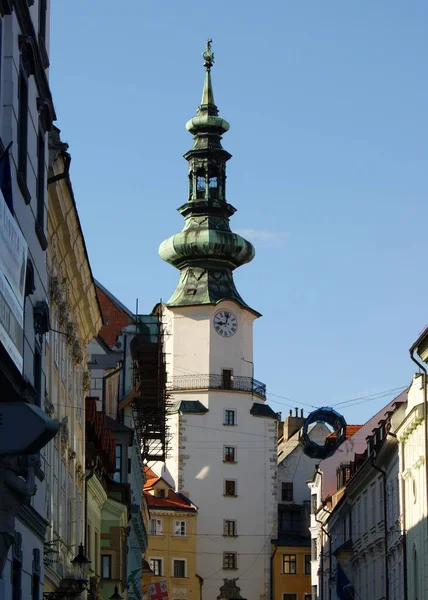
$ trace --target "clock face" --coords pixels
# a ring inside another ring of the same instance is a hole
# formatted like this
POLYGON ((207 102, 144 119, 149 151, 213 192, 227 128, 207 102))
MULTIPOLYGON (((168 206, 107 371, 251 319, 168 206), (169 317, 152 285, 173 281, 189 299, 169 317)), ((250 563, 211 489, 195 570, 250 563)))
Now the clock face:
POLYGON ((214 328, 217 333, 223 337, 229 337, 233 336, 236 332, 238 328, 238 321, 236 316, 230 311, 224 310, 220 310, 215 314, 214 319, 214 328))

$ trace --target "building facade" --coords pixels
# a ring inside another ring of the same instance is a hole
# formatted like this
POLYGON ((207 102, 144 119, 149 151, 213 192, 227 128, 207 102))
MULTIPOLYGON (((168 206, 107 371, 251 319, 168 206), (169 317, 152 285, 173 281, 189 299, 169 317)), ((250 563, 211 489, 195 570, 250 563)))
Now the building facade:
MULTIPOLYGON (((272 539, 272 580, 274 600, 311 600, 311 541, 309 528, 311 495, 306 482, 311 478, 316 461, 305 455, 300 444, 300 433, 304 423, 303 410, 299 414, 296 407, 295 414, 290 410, 290 414, 280 426, 278 445, 278 530, 277 539, 272 539)), ((310 439, 321 445, 330 432, 322 423, 316 423, 309 432, 310 439)))
POLYGON ((197 529, 197 509, 188 498, 181 494, 177 494, 164 479, 155 475, 153 471, 146 467, 146 482, 144 488, 144 493, 150 513, 149 532, 149 543, 146 554, 148 563, 153 572, 143 577, 143 592, 147 591, 148 585, 163 581, 167 582, 168 597, 176 599, 199 600, 201 595, 201 588, 202 582, 196 573, 197 529))
POLYGON ((407 400, 407 392, 404 392, 351 436, 339 448, 334 456, 320 463, 310 484, 313 495, 313 507, 311 524, 313 549, 312 573, 314 598, 329 600, 358 597, 374 600, 381 598, 397 599, 405 597, 406 583, 405 549, 406 543, 406 532, 403 525, 404 517, 400 500, 400 474, 397 435, 396 431, 403 417, 407 400))
POLYGON ((408 400, 402 421, 396 431, 399 444, 400 469, 402 481, 401 496, 402 510, 404 514, 404 521, 403 526, 407 532, 406 550, 407 577, 405 582, 407 586, 407 597, 420 599, 428 597, 428 580, 427 576, 428 568, 428 487, 428 464, 427 460, 428 432, 427 412, 428 408, 427 373, 428 353, 428 328, 426 328, 415 342, 410 349, 411 358, 418 366, 418 373, 414 376, 408 392, 408 400))
POLYGON ((61 142, 59 129, 54 128, 49 137, 49 177, 48 181, 49 203, 47 235, 49 243, 47 253, 51 329, 45 339, 46 373, 46 390, 43 400, 44 409, 61 425, 55 438, 42 452, 45 476, 44 518, 49 522, 44 552, 46 566, 43 590, 51 593, 61 587, 61 582, 70 575, 71 563, 78 551, 79 544, 84 540, 85 466, 85 397, 89 390, 89 374, 86 367, 86 344, 96 335, 101 326, 101 315, 69 174, 70 156, 67 145, 61 142))
MULTIPOLYGON (((1 402, 27 402, 43 408, 45 395, 46 365, 44 334, 49 330, 48 279, 46 259, 47 237, 47 136, 55 116, 48 82, 49 50, 49 2, 17 0, 0 2, 0 186, 0 198, 0 378, 1 402)), ((43 552, 47 524, 44 515, 46 481, 42 463, 38 455, 3 457, 0 464, 0 597, 9 600, 19 594, 24 598, 41 596, 44 574, 43 552)))
MULTIPOLYGON (((112 476, 115 483, 127 486, 129 493, 130 510, 126 530, 126 554, 122 553, 123 559, 122 585, 111 578, 110 584, 117 584, 122 595, 126 595, 127 600, 139 600, 143 598, 141 582, 144 569, 144 558, 148 544, 148 522, 149 516, 147 503, 143 493, 145 479, 144 466, 144 445, 141 435, 141 427, 136 426, 135 411, 136 395, 134 361, 130 352, 130 347, 136 333, 136 320, 145 318, 132 314, 112 293, 97 282, 97 294, 102 308, 103 318, 103 326, 98 337, 92 340, 88 346, 89 362, 89 369, 91 373, 91 396, 95 401, 97 410, 105 413, 105 425, 110 428, 115 440, 115 470, 112 476)), ((158 339, 156 334, 148 345, 150 357, 158 355, 158 339)), ((158 330, 156 317, 149 316, 148 320, 154 323, 158 330)), ((146 355, 145 365, 151 363, 146 355)), ((159 382, 155 374, 156 390, 159 382)))
POLYGON ((269 597, 271 540, 277 533, 277 415, 266 403, 266 387, 254 379, 253 348, 253 323, 261 315, 244 302, 233 283, 233 270, 252 260, 254 253, 252 245, 230 229, 229 219, 236 210, 226 199, 226 163, 232 156, 221 146, 221 137, 230 126, 217 112, 211 80, 211 69, 214 61, 209 42, 203 55, 206 72, 201 103, 195 116, 185 125, 194 138, 193 148, 184 155, 189 164, 187 202, 178 209, 185 220, 184 230, 160 244, 160 257, 180 270, 179 283, 170 300, 159 309, 164 327, 168 385, 173 406, 168 419, 171 442, 165 477, 177 491, 191 498, 198 508, 197 571, 203 580, 202 598, 211 598, 236 593, 235 585, 239 585, 243 597, 253 600, 269 597), (263 481, 263 485, 254 487, 254 481, 263 481))

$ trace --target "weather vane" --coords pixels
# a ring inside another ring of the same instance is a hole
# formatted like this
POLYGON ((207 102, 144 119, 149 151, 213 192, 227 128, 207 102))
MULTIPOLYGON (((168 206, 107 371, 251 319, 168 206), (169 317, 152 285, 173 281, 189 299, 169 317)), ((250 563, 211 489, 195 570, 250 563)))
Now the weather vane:
POLYGON ((210 70, 214 63, 214 54, 211 50, 212 39, 208 39, 205 50, 202 54, 202 56, 204 60, 204 67, 208 70, 210 70))

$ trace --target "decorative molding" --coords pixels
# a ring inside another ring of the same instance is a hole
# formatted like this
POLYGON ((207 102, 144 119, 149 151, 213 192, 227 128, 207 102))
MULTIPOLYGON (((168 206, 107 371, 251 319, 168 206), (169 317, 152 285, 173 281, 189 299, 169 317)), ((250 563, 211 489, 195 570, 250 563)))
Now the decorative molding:
POLYGON ((23 35, 32 40, 33 44, 35 74, 35 78, 39 96, 46 99, 49 104, 51 112, 51 121, 57 120, 54 108, 51 94, 47 77, 36 34, 29 7, 27 2, 23 0, 15 0, 14 5, 15 11, 20 29, 23 35))
POLYGON ((19 47, 20 53, 21 63, 27 77, 35 74, 35 67, 34 44, 34 40, 30 36, 21 34, 18 38, 19 47))
POLYGON ((17 518, 19 519, 22 524, 29 528, 42 543, 46 542, 45 541, 45 537, 47 528, 49 526, 49 522, 44 519, 31 505, 27 504, 22 506, 17 518))
POLYGON ((42 98, 38 97, 37 100, 37 108, 39 116, 39 120, 44 132, 45 133, 51 130, 52 124, 51 114, 50 109, 49 102, 46 98, 42 98))

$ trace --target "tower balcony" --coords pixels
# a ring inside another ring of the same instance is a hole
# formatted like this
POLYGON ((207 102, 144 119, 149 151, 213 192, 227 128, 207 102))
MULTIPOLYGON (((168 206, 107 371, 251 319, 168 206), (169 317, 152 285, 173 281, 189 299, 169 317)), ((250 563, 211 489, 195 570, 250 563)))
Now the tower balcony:
POLYGON ((236 392, 241 392, 253 394, 263 399, 266 399, 266 385, 259 381, 250 377, 236 376, 231 375, 227 372, 222 374, 194 374, 175 376, 169 380, 167 386, 170 391, 213 390, 224 390, 236 392))

